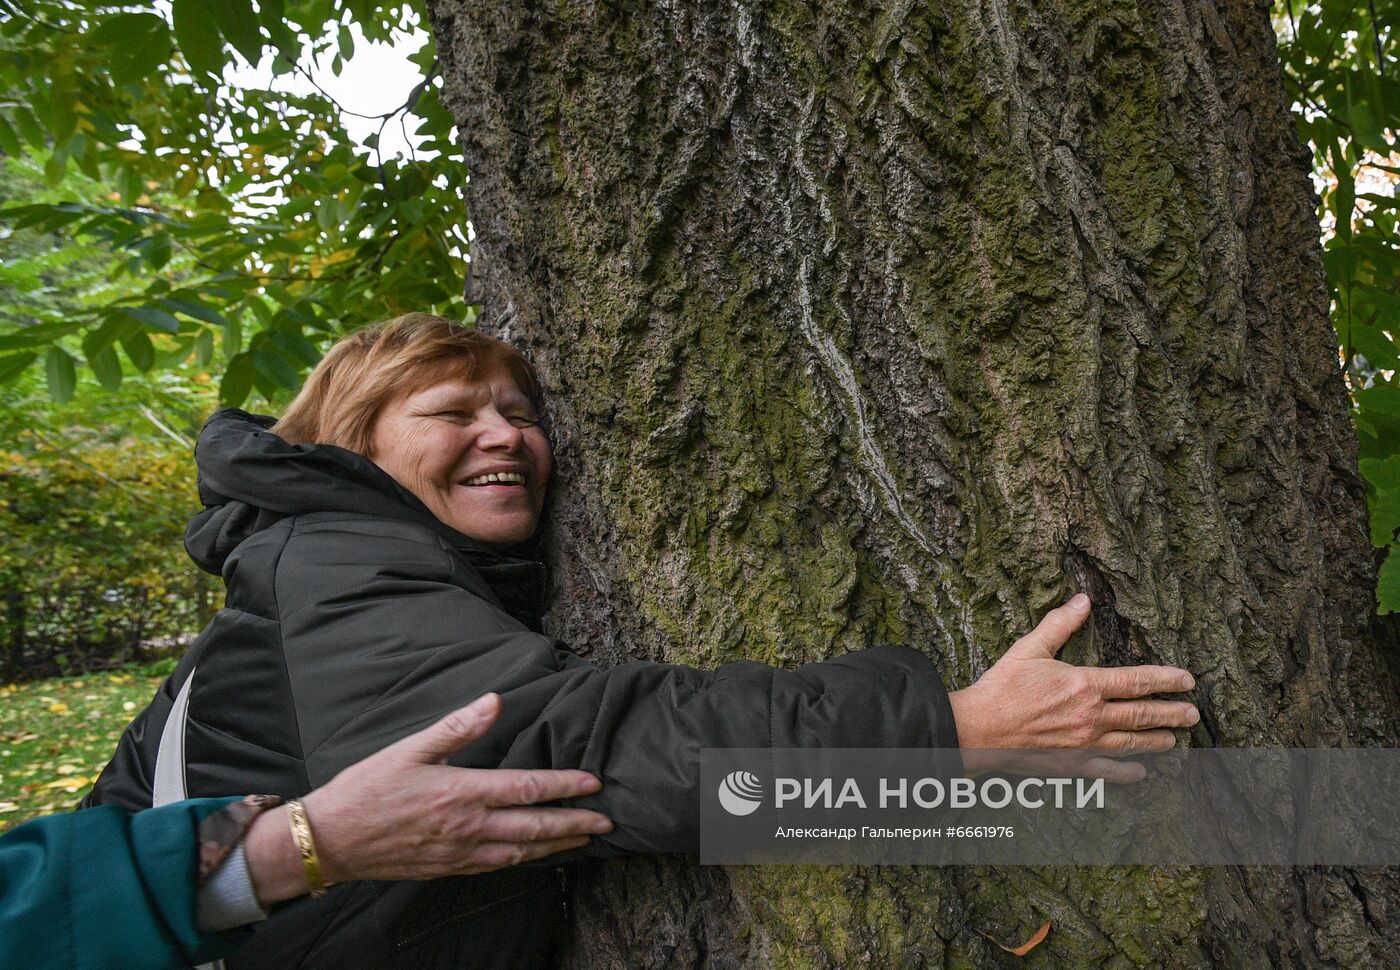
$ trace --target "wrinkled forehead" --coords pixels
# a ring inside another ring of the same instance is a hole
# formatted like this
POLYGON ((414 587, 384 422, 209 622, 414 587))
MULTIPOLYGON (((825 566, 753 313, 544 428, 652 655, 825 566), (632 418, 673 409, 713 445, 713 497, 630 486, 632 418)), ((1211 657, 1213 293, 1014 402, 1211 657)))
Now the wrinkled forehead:
POLYGON ((413 373, 405 383, 407 392, 412 393, 451 381, 484 388, 502 379, 537 404, 539 387, 523 358, 500 356, 493 354, 471 354, 463 357, 442 357, 432 361, 421 361, 412 367, 413 373))
POLYGON ((516 401, 533 405, 536 403, 509 366, 503 362, 486 362, 486 366, 471 367, 467 361, 446 361, 420 375, 405 391, 403 396, 422 403, 433 404, 461 403, 476 406, 492 399, 516 401))

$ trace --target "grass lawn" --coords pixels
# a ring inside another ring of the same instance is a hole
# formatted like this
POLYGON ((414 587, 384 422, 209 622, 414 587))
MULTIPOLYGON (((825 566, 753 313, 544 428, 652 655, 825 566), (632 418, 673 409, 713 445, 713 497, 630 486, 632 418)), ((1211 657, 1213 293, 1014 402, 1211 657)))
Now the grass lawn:
POLYGON ((18 684, 0 685, 0 832, 35 816, 70 810, 87 791, 112 754, 123 728, 148 702, 163 678, 154 667, 143 667, 18 684))

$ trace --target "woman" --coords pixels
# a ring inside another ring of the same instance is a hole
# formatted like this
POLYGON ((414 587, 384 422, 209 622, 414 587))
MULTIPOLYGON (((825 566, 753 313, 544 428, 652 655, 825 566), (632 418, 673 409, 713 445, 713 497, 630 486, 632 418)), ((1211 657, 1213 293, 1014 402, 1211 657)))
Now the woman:
MULTIPOLYGON (((226 579, 227 603, 124 739, 96 789, 97 800, 134 808, 150 804, 161 734, 183 739, 187 792, 198 795, 260 791, 294 796, 482 691, 496 691, 505 701, 501 723, 456 763, 477 766, 582 768, 604 781, 601 794, 577 802, 608 815, 617 828, 591 844, 590 853, 695 850, 697 752, 704 747, 957 747, 960 728, 983 747, 1049 744, 1160 749, 1173 743, 1169 728, 1189 723, 1191 705, 1162 701, 1120 701, 1050 655, 1087 616, 1088 607, 1058 609, 978 683, 950 700, 927 658, 907 648, 877 647, 789 672, 741 662, 707 672, 668 664, 630 663, 600 671, 538 632, 543 567, 526 555, 540 516, 552 463, 540 418, 541 392, 532 369, 514 348, 426 314, 412 314, 345 338, 320 363, 280 422, 227 409, 211 417, 196 449, 203 511, 188 529, 185 545, 198 564, 226 579)), ((565 917, 559 877, 550 870, 523 868, 459 881, 339 885, 324 899, 293 902, 260 926, 232 966, 396 967, 547 966, 565 917)), ((1134 668, 1140 680, 1118 698, 1187 688, 1187 673, 1173 668, 1134 668)))

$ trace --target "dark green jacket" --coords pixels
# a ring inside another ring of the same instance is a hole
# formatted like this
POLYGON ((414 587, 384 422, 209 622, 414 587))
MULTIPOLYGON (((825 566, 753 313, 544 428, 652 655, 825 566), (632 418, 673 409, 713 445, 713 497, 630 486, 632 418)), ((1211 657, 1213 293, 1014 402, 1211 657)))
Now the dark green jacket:
MULTIPOLYGON (((594 842, 592 853, 696 851, 698 844, 698 754, 704 747, 956 747, 956 737, 944 687, 926 657, 903 647, 880 647, 788 671, 742 661, 707 671, 643 661, 600 670, 538 631, 544 576, 539 562, 487 551, 436 520, 418 500, 363 456, 329 446, 289 446, 265 430, 272 420, 230 410, 216 413, 202 433, 197 452, 204 512, 190 526, 186 546, 200 566, 223 573, 227 603, 124 739, 97 786, 96 799, 131 808, 149 804, 154 749, 177 689, 195 671, 185 736, 190 794, 274 793, 292 797, 324 783, 338 771, 489 690, 503 695, 503 714, 495 729, 456 760, 470 766, 583 768, 603 779, 603 792, 578 803, 610 815, 617 829, 594 842)), ((563 915, 558 876, 551 870, 524 869, 438 883, 338 887, 325 900, 294 903, 255 928, 245 966, 394 967, 543 965, 563 915)))
POLYGON ((188 966, 200 949, 215 941, 199 932, 196 921, 195 895, 198 866, 197 823, 231 799, 203 799, 182 802, 133 815, 111 806, 35 819, 0 837, 0 967, 34 970, 157 970, 188 966))

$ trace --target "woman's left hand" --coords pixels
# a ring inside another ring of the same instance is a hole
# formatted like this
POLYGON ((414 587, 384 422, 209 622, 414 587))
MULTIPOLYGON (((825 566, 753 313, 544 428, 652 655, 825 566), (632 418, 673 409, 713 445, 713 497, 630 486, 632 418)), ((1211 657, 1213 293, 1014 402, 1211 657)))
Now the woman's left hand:
POLYGON ((1143 767, 1101 756, 1065 757, 1068 750, 1097 751, 1117 756, 1167 750, 1175 745, 1174 729, 1189 727, 1199 721, 1199 711, 1190 702, 1150 698, 1152 694, 1185 692, 1194 688, 1195 680, 1187 670, 1171 666, 1079 667, 1055 659, 1057 652, 1090 615, 1089 597, 1079 594, 1047 614, 1035 629, 1021 638, 972 686, 949 694, 966 771, 973 774, 991 770, 1043 771, 1049 764, 1123 782, 1141 779, 1143 767))

